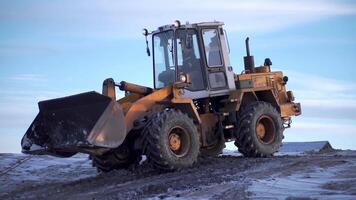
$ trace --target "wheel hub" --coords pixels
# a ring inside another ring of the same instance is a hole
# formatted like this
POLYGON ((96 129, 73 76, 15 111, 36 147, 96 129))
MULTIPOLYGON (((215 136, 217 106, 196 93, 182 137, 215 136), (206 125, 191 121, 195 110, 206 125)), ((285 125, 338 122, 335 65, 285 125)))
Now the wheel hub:
POLYGON ((169 136, 169 145, 171 150, 176 151, 180 149, 181 145, 181 140, 179 135, 175 133, 171 133, 169 136))
POLYGON ((270 116, 264 115, 262 115, 258 120, 256 124, 256 135, 259 140, 263 143, 265 144, 269 144, 273 142, 275 139, 276 132, 276 128, 273 120, 270 116))
POLYGON ((179 158, 179 157, 183 157, 187 155, 190 149, 190 139, 189 134, 186 129, 180 126, 175 126, 171 128, 171 129, 168 136, 168 147, 173 155, 179 158))
POLYGON ((266 130, 265 129, 265 125, 264 127, 263 123, 260 122, 260 124, 259 122, 256 128, 257 135, 259 139, 262 139, 265 135, 266 130))

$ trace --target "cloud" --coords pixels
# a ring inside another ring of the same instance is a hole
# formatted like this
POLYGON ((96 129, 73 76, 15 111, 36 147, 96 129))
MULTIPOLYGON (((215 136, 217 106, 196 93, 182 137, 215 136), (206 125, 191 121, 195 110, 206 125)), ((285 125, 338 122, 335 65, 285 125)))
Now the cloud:
POLYGON ((273 35, 266 39, 262 41, 258 38, 254 38, 254 46, 259 49, 267 50, 271 51, 272 50, 277 50, 284 49, 292 47, 304 48, 308 46, 331 46, 327 48, 335 48, 335 46, 342 46, 346 47, 349 46, 353 47, 356 46, 356 41, 353 36, 347 37, 324 36, 320 37, 292 34, 294 35, 273 35))
POLYGON ((356 149, 356 126, 352 120, 336 119, 314 118, 310 118, 303 116, 299 117, 301 118, 296 119, 296 123, 292 123, 292 128, 286 129, 284 133, 285 137, 285 141, 322 141, 329 141, 334 148, 341 149, 356 149))
POLYGON ((36 45, 23 45, 25 44, 17 45, 22 42, 18 41, 6 41, 7 45, 6 43, 5 45, 3 40, 0 44, 0 55, 2 56, 9 55, 20 56, 29 55, 31 56, 40 54, 41 55, 48 54, 46 55, 51 54, 58 53, 58 51, 54 48, 48 45, 42 45, 44 46, 36 45), (12 44, 15 43, 16 43, 16 45, 12 44))
POLYGON ((349 15, 356 15, 356 5, 349 2, 339 1, 327 1, 323 0, 313 1, 302 0, 298 1, 285 0, 281 1, 273 0, 268 1, 258 0, 245 1, 225 0, 218 1, 210 0, 201 1, 193 0, 185 0, 173 3, 170 1, 161 0, 151 1, 125 1, 103 0, 99 1, 89 0, 80 0, 78 1, 32 1, 25 6, 20 6, 18 2, 10 3, 1 10, 0 21, 26 23, 26 26, 17 26, 28 31, 30 27, 34 28, 30 31, 36 31, 41 33, 67 35, 86 37, 140 37, 141 28, 146 27, 153 29, 163 24, 171 23, 176 19, 180 19, 184 23, 187 19, 191 22, 219 20, 225 22, 229 31, 235 31, 260 32, 273 31, 298 24, 311 22, 332 16, 349 15))
MULTIPOLYGON (((335 108, 338 109, 356 109, 356 99, 325 99, 321 98, 319 99, 305 99, 303 100, 303 104, 306 106, 313 107, 317 107, 329 109, 335 108)), ((326 95, 325 97, 327 98, 326 95)))
POLYGON ((18 81, 35 82, 46 82, 47 80, 47 79, 44 75, 38 74, 18 74, 16 75, 11 76, 8 78, 9 80, 18 81))
POLYGON ((334 132, 340 132, 347 133, 349 132, 356 133, 356 125, 354 124, 344 124, 340 125, 339 123, 331 123, 313 122, 300 122, 296 124, 293 127, 303 132, 307 132, 305 131, 312 132, 323 132, 327 133, 334 132))
POLYGON ((290 80, 287 85, 287 89, 292 90, 296 98, 296 101, 301 102, 303 117, 309 117, 327 119, 352 119, 356 120, 356 84, 352 82, 322 77, 317 75, 309 74, 288 70, 284 70, 284 74, 290 77, 290 80))
MULTIPOLYGON (((30 124, 39 111, 38 106, 38 102, 40 101, 62 97, 80 93, 80 92, 72 90, 64 91, 59 92, 53 89, 53 91, 49 91, 40 89, 13 89, 13 90, 4 87, 0 96, 0 134, 6 130, 11 130, 26 129, 30 124)), ((27 81, 37 79, 37 76, 15 76, 12 78, 21 79, 27 81)))
POLYGON ((352 92, 356 90, 356 83, 339 80, 338 79, 326 78, 321 76, 310 74, 287 70, 284 70, 286 74, 287 74, 293 77, 293 84, 297 85, 303 88, 308 88, 308 90, 313 90, 324 92, 322 93, 329 92, 334 92, 338 93, 343 92, 350 92, 350 90, 353 95, 356 92, 352 92))
POLYGON ((328 100, 333 98, 336 98, 340 100, 346 100, 350 102, 353 102, 348 100, 356 100, 356 83, 354 82, 345 81, 337 79, 322 77, 322 76, 299 72, 285 69, 284 74, 291 77, 291 81, 288 82, 288 84, 300 91, 301 95, 309 100, 325 98, 323 99, 328 100))

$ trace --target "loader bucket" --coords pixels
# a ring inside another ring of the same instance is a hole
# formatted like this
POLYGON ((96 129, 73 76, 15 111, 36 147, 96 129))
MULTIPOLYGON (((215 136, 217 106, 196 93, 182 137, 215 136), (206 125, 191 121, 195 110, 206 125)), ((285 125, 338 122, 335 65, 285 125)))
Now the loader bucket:
POLYGON ((39 102, 39 113, 26 132, 21 142, 23 153, 34 154, 47 154, 64 157, 71 156, 78 152, 83 152, 87 153, 99 148, 115 148, 122 144, 126 136, 126 128, 124 118, 124 114, 120 104, 108 97, 95 92, 88 92, 71 96, 39 102))

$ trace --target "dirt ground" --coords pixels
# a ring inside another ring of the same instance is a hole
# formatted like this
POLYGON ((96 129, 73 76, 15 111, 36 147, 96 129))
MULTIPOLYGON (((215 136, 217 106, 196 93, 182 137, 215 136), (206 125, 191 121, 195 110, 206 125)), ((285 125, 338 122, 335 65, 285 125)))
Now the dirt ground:
POLYGON ((197 165, 191 168, 180 171, 167 173, 160 173, 151 169, 144 163, 133 170, 119 170, 104 174, 97 173, 85 155, 80 154, 68 159, 55 158, 47 156, 36 156, 30 157, 20 154, 0 154, 0 199, 356 199, 356 151, 334 151, 326 153, 317 153, 298 155, 285 155, 268 158, 244 158, 237 154, 224 155, 216 158, 201 159, 197 165))

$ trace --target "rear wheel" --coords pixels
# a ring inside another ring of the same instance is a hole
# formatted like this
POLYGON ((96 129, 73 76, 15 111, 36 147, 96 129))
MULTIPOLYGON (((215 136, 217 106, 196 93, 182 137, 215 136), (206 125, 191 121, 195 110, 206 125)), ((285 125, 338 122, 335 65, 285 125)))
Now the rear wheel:
POLYGON ((236 136, 237 140, 236 140, 235 144, 238 148, 239 152, 248 157, 264 157, 273 155, 279 148, 282 144, 283 134, 284 129, 283 124, 281 117, 279 113, 271 104, 264 102, 255 102, 245 107, 239 116, 239 121, 238 125, 239 131, 237 131, 236 136))
POLYGON ((164 110, 156 114, 152 118, 147 124, 144 130, 144 154, 146 154, 150 163, 156 168, 164 170, 174 170, 192 166, 197 161, 200 145, 198 132, 193 120, 178 110, 171 109, 167 110, 164 110))

